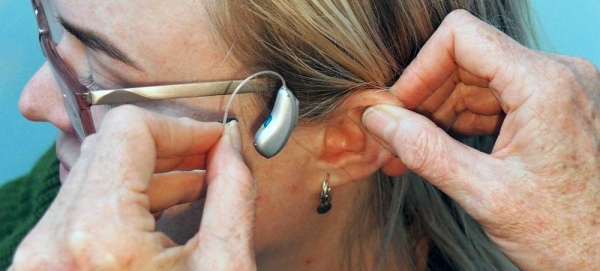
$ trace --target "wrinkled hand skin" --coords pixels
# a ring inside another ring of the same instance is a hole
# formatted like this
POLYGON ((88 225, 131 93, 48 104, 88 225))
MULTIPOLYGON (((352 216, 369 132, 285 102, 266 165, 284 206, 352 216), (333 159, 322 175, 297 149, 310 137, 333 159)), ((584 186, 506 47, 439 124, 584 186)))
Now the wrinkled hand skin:
POLYGON ((253 246, 254 204, 256 196, 256 185, 240 154, 241 142, 238 128, 231 124, 205 123, 183 118, 177 119, 159 115, 133 106, 121 106, 110 111, 106 116, 98 133, 90 136, 83 142, 81 155, 48 211, 18 247, 10 270, 255 270, 253 246), (158 212, 177 204, 196 200, 206 193, 204 214, 199 233, 184 245, 177 245, 169 237, 155 230, 155 219, 151 212, 158 212), (153 192, 156 186, 160 187, 160 193, 153 192), (189 171, 197 168, 204 171, 189 171))
POLYGON ((600 75, 597 68, 590 62, 582 59, 545 53, 528 49, 464 11, 455 11, 449 15, 394 86, 390 90, 406 105, 407 109, 383 105, 368 109, 363 116, 363 122, 371 132, 389 145, 407 167, 425 178, 450 196, 481 224, 493 242, 520 268, 526 270, 600 270, 600 126, 600 75), (484 154, 459 143, 446 134, 445 129, 464 134, 499 134, 491 155, 484 154), (480 107, 474 106, 478 97, 483 99, 480 107), (414 112, 428 112, 427 118, 414 112), (501 114, 493 108, 501 108, 501 114))

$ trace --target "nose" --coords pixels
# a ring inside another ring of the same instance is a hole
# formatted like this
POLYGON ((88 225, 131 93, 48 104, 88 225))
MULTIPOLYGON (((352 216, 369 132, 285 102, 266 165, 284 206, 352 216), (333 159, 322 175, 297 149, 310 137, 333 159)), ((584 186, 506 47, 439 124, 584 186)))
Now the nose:
POLYGON ((75 133, 68 116, 63 100, 62 94, 58 85, 47 62, 34 74, 23 90, 19 102, 19 108, 22 115, 26 118, 32 121, 36 121, 49 122, 65 133, 71 134, 75 133))

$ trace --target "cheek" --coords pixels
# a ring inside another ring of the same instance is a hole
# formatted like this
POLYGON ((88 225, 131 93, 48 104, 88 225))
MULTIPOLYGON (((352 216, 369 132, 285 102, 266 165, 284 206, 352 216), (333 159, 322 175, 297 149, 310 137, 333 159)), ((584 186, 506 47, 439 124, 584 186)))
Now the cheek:
POLYGON ((284 250, 291 244, 295 244, 302 243, 315 218, 321 218, 316 215, 316 210, 318 203, 318 195, 311 193, 302 183, 303 176, 299 172, 295 172, 286 168, 276 169, 275 165, 255 168, 255 174, 258 184, 259 193, 256 204, 256 221, 255 243, 256 253, 260 256, 265 253, 284 250))

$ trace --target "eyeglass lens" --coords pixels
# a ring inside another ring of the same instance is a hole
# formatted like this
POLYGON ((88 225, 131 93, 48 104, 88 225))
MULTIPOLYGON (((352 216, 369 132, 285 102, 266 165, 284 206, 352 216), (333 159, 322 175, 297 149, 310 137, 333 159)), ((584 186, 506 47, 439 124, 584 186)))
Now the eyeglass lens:
MULTIPOLYGON (((86 135, 83 126, 80 110, 77 99, 73 91, 61 77, 60 73, 56 66, 58 65, 57 61, 65 62, 60 59, 52 59, 50 50, 56 51, 56 55, 59 58, 57 46, 58 47, 64 36, 65 30, 58 19, 58 14, 54 4, 53 5, 52 0, 41 0, 51 33, 52 41, 46 40, 46 42, 52 42, 47 44, 42 44, 42 46, 46 51, 45 53, 48 58, 49 63, 55 79, 58 84, 62 94, 66 110, 72 124, 78 136, 81 141, 86 135)), ((64 74, 65 72, 69 73, 69 71, 64 71, 62 76, 69 76, 68 74, 64 74)))

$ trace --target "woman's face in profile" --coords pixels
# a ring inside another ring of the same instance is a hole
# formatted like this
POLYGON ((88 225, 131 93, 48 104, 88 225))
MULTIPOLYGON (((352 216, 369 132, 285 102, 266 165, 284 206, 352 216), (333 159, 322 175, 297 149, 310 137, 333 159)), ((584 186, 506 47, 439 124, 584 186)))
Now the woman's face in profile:
MULTIPOLYGON (((227 56, 227 50, 218 44, 206 15, 203 1, 180 1, 174 4, 157 1, 112 1, 108 2, 88 1, 42 0, 54 38, 57 43, 57 51, 70 70, 90 89, 105 89, 234 79, 243 78, 245 74, 233 68, 233 58, 227 56)), ((63 132, 58 141, 58 155, 64 169, 69 169, 75 161, 78 150, 70 122, 66 115, 60 92, 48 65, 44 65, 33 77, 23 91, 20 106, 23 115, 30 119, 50 122, 63 132)), ((140 105, 148 109, 179 117, 188 116, 204 121, 214 121, 222 118, 222 103, 229 98, 222 96, 154 102, 140 105)), ((95 125, 98 129, 107 110, 108 106, 93 106, 92 111, 95 125)), ((66 170, 62 170, 61 179, 66 179, 66 170)))
MULTIPOLYGON (((54 9, 56 23, 60 20, 67 30, 56 49, 69 68, 81 78, 89 78, 102 89, 222 80, 243 79, 248 75, 229 53, 230 46, 220 42, 208 17, 206 8, 210 1, 143 1, 43 0, 44 7, 54 9)), ((257 154, 252 145, 252 138, 254 131, 251 127, 261 115, 255 101, 249 93, 237 96, 230 115, 240 120, 244 146, 243 154, 260 186, 258 203, 256 244, 258 250, 286 239, 301 240, 288 231, 290 225, 300 225, 306 219, 301 213, 315 213, 316 200, 307 200, 306 195, 318 190, 320 183, 296 182, 296 180, 315 180, 313 169, 302 163, 309 158, 297 159, 299 153, 306 155, 307 151, 292 140, 280 154, 273 159, 265 160, 257 154)), ((49 122, 61 130, 57 143, 57 156, 61 163, 60 170, 61 182, 67 178, 69 170, 78 159, 80 144, 72 128, 64 107, 60 91, 48 65, 44 64, 30 80, 22 93, 20 108, 23 115, 32 120, 49 122)), ((203 121, 220 121, 229 96, 215 96, 138 104, 147 109, 178 117, 187 116, 203 121)), ((156 226, 171 236, 175 241, 182 242, 196 232, 200 221, 202 202, 177 206, 163 213, 156 226)), ((96 128, 101 125, 103 116, 109 108, 105 106, 93 106, 92 111, 96 128)))

